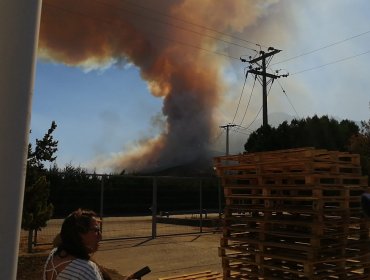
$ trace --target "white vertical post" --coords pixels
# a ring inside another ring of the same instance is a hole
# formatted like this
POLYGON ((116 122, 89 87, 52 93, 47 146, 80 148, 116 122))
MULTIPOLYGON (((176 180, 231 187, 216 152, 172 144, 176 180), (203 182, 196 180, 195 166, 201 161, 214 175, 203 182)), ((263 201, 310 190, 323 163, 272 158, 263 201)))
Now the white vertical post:
POLYGON ((1 223, 0 230, 0 279, 16 279, 18 251, 24 188, 28 139, 35 64, 35 57, 37 46, 41 7, 41 0, 0 0, 0 115, 0 219, 1 223))

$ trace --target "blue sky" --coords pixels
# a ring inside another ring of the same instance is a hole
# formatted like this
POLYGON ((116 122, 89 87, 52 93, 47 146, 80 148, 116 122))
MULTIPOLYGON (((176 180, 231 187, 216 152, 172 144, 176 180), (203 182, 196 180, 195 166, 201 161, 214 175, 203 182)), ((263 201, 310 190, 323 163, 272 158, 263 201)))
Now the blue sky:
MULTIPOLYGON (((370 32, 370 2, 366 0, 288 1, 263 1, 267 4, 249 5, 257 11, 244 18, 239 13, 240 22, 236 21, 235 15, 224 15, 223 20, 232 22, 232 28, 221 29, 224 25, 211 18, 201 24, 265 46, 271 46, 283 50, 270 62, 271 69, 283 69, 290 73, 289 77, 280 79, 273 84, 268 99, 270 117, 270 124, 280 120, 274 120, 272 116, 300 117, 328 115, 338 118, 357 121, 369 119, 370 85, 369 73, 370 67, 370 32), (287 97, 281 91, 285 90, 287 97)), ((162 112, 164 97, 156 97, 149 90, 148 83, 140 74, 140 68, 128 62, 96 64, 87 68, 80 64, 67 63, 61 59, 46 57, 41 53, 37 62, 31 125, 31 140, 42 137, 50 125, 51 121, 55 120, 58 126, 54 136, 60 142, 57 163, 61 168, 67 163, 101 171, 107 171, 107 166, 101 168, 100 163, 131 152, 150 139, 154 138, 160 134, 166 119, 162 112)), ((211 150, 223 153, 225 144, 225 133, 218 126, 230 123, 235 115, 235 123, 239 124, 246 107, 249 95, 253 92, 245 120, 241 125, 253 129, 261 125, 261 113, 252 125, 249 124, 256 116, 261 106, 261 88, 258 82, 253 90, 253 78, 248 78, 237 114, 236 110, 244 82, 244 67, 249 66, 233 58, 243 55, 254 55, 249 49, 242 49, 219 42, 212 45, 212 49, 227 55, 221 58, 218 54, 208 52, 208 60, 221 59, 220 68, 222 82, 224 86, 220 93, 220 100, 212 111, 216 121, 213 125, 214 135, 211 142, 211 150)), ((235 153, 242 151, 249 130, 241 130, 231 132, 230 152, 235 153)), ((207 0, 198 9, 216 9, 207 0)), ((194 17, 185 18, 189 22, 200 23, 195 13, 194 17)), ((188 47, 187 53, 199 53, 199 49, 188 47)), ((190 37, 183 37, 189 44, 193 43, 190 37)), ((138 1, 142 6, 150 3, 147 1, 138 1)), ((205 69, 210 66, 206 64, 199 64, 205 69)), ((187 3, 196 5, 196 0, 187 3)), ((166 1, 157 2, 165 5, 166 1)))
POLYGON ((66 163, 78 166, 102 154, 109 154, 113 152, 121 151, 124 147, 143 135, 156 133, 151 124, 151 118, 161 111, 161 100, 152 97, 148 91, 145 83, 141 80, 135 67, 128 69, 117 68, 113 67, 108 69, 87 72, 75 67, 70 67, 60 64, 38 61, 32 115, 32 136, 40 139, 50 126, 51 121, 55 120, 58 126, 53 136, 59 141, 58 159, 57 163, 62 166, 66 163))

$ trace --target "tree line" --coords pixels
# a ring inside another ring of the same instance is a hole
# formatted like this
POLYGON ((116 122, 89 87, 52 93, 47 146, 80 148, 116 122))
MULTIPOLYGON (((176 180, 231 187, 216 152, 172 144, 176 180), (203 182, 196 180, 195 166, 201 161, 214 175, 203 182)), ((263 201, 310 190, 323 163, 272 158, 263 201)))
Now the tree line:
POLYGON ((325 149, 333 151, 341 151, 355 153, 360 155, 363 175, 370 175, 370 120, 366 121, 361 121, 360 127, 353 121, 347 120, 337 121, 336 119, 325 116, 320 117, 316 116, 298 120, 294 118, 289 125, 286 121, 275 128, 268 125, 259 128, 250 135, 244 146, 245 152, 253 152, 270 151, 284 149, 304 147, 313 147, 319 149, 325 149))

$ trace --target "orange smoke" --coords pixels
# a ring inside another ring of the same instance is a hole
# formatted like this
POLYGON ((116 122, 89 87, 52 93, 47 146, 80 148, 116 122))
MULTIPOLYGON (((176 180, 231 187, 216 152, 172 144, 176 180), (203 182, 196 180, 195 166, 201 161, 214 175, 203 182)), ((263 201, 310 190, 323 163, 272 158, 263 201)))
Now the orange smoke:
POLYGON ((130 169, 135 170, 151 170, 181 164, 207 155, 211 137, 219 124, 215 123, 213 111, 220 101, 220 95, 225 89, 222 78, 222 65, 228 58, 211 54, 203 49, 217 50, 218 44, 214 37, 221 37, 220 33, 213 34, 210 38, 199 33, 210 33, 199 25, 209 26, 222 32, 240 31, 255 22, 261 12, 262 6, 254 1, 238 0, 230 1, 195 0, 179 1, 81 0, 43 0, 39 45, 39 55, 43 58, 74 66, 89 67, 96 67, 123 60, 130 62, 139 67, 142 78, 147 81, 153 95, 163 97, 163 113, 167 121, 166 129, 157 138, 146 141, 139 149, 107 161, 112 170, 130 169), (199 24, 187 26, 185 21, 199 24), (196 47, 186 47, 187 43, 196 47))

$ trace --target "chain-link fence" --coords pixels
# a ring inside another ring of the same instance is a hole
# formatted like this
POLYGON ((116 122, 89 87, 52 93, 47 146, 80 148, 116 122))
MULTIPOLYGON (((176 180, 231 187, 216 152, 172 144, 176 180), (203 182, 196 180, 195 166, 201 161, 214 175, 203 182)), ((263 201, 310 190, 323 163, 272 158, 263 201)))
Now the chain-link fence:
POLYGON ((218 179, 214 177, 165 177, 141 176, 84 174, 80 177, 67 174, 59 173, 50 176, 50 201, 54 207, 54 215, 45 228, 38 232, 34 239, 34 244, 46 244, 51 243, 58 232, 64 217, 78 208, 89 209, 93 210, 99 214, 102 220, 102 226, 103 240, 146 237, 153 238, 158 236, 210 232, 219 230, 223 205, 223 193, 218 179))

